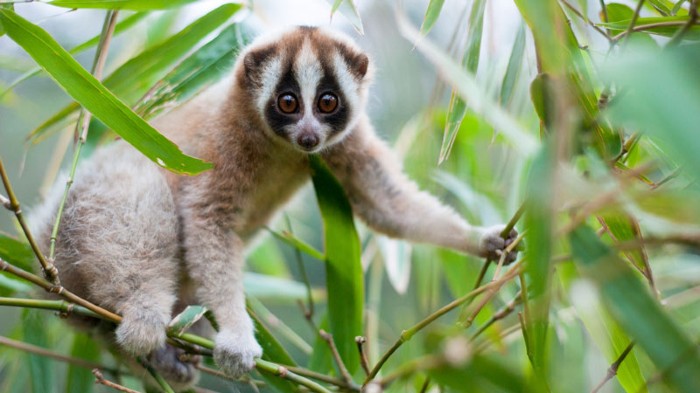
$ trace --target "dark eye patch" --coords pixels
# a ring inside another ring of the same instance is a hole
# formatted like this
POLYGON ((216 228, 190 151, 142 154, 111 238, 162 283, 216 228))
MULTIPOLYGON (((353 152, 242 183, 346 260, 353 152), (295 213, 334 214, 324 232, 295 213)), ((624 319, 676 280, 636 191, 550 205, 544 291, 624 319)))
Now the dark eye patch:
POLYGON ((267 123, 275 133, 282 136, 286 135, 285 127, 292 124, 296 123, 300 118, 303 113, 304 105, 300 99, 298 103, 299 107, 295 113, 290 114, 286 114, 281 111, 278 106, 278 97, 283 94, 287 93, 291 93, 297 97, 301 97, 301 90, 299 85, 293 74, 292 67, 292 63, 288 62, 272 96, 268 100, 264 112, 267 123))
POLYGON ((346 128, 349 121, 350 113, 350 109, 347 104, 347 102, 338 82, 331 68, 324 62, 321 63, 324 75, 320 81, 316 93, 317 100, 325 93, 331 93, 337 96, 338 105, 334 112, 327 114, 321 113, 317 111, 317 115, 321 121, 327 124, 331 127, 331 135, 341 132, 346 128))

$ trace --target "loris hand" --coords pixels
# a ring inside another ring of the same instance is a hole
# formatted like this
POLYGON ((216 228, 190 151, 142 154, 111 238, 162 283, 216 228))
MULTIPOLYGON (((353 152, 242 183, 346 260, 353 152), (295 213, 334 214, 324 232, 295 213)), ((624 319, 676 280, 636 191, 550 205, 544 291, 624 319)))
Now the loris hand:
MULTIPOLYGON (((505 225, 490 226, 492 227, 483 228, 480 240, 480 256, 496 261, 500 260, 502 254, 505 250, 516 238, 518 236, 518 232, 514 229, 511 230, 506 239, 501 236, 501 232, 505 229, 505 225)), ((517 249, 513 250, 514 251, 509 252, 505 260, 505 264, 513 263, 517 256, 517 249)))

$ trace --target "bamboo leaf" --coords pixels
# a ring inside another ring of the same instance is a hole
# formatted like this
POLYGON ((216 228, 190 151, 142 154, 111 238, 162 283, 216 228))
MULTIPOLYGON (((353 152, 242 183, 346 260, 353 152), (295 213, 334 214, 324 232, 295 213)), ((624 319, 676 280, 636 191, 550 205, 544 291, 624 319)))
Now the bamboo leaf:
POLYGON ((525 25, 521 23, 512 48, 507 67, 501 87, 500 94, 500 104, 505 108, 512 99, 514 89, 521 72, 525 50, 526 38, 526 32, 525 25))
MULTIPOLYGON (((55 391, 55 384, 53 374, 52 362, 47 358, 42 356, 31 354, 26 354, 31 378, 31 387, 33 393, 50 393, 55 391)), ((22 328, 23 338, 27 343, 46 348, 49 346, 48 337, 46 331, 46 323, 45 314, 37 310, 25 309, 22 314, 22 328)))
POLYGON ((1 232, 0 233, 0 258, 25 270, 32 271, 35 261, 35 256, 31 248, 27 243, 20 241, 1 232))
POLYGON ((168 333, 172 335, 179 336, 186 332, 189 328, 202 318, 208 310, 204 307, 200 305, 189 305, 169 322, 167 328, 168 333))
POLYGON ((316 249, 312 246, 302 240, 298 238, 288 231, 278 232, 271 230, 269 231, 277 238, 296 249, 314 258, 322 261, 325 260, 324 254, 316 249))
POLYGON ((527 327, 528 354, 539 383, 545 383, 549 365, 549 355, 547 345, 549 330, 550 287, 552 270, 551 257, 552 253, 553 221, 552 207, 553 183, 553 159, 551 146, 546 144, 535 158, 529 175, 525 214, 524 219, 526 233, 527 255, 526 273, 531 284, 527 291, 527 301, 529 305, 529 312, 524 315, 527 327))
MULTIPOLYGON (((163 42, 155 46, 146 49, 119 67, 103 81, 104 85, 121 100, 130 103, 134 102, 161 77, 163 72, 192 50, 199 42, 227 21, 243 7, 238 4, 225 4, 209 12, 163 42)), ((30 134, 30 138, 38 138, 54 125, 79 108, 78 103, 72 103, 41 125, 30 134)))
POLYGON ((196 2, 198 0, 151 0, 147 1, 137 0, 54 0, 47 3, 55 6, 69 8, 116 9, 120 9, 138 11, 159 10, 178 7, 196 2))
POLYGON ((331 15, 331 19, 336 12, 340 12, 353 26, 358 33, 362 35, 364 34, 363 26, 362 21, 354 0, 326 0, 332 4, 331 15))
POLYGON ((616 211, 612 212, 606 212, 598 218, 608 228, 613 239, 616 243, 630 241, 639 241, 640 245, 638 249, 630 250, 623 252, 626 256, 635 267, 643 274, 648 277, 651 273, 647 271, 648 260, 643 242, 641 236, 641 231, 638 222, 632 216, 623 212, 616 211))
POLYGON ((245 38, 238 24, 229 26, 220 32, 216 37, 193 53, 179 64, 151 88, 149 94, 135 110, 145 117, 151 117, 167 106, 172 106, 191 97, 208 84, 219 79, 224 73, 228 73, 240 50, 249 40, 245 38))
MULTIPOLYGON (((468 74, 476 75, 479 63, 483 28, 483 22, 486 0, 475 0, 472 6, 469 21, 468 39, 466 49, 462 60, 462 64, 468 74)), ((442 163, 448 157, 455 140, 457 133, 466 114, 467 110, 467 104, 459 94, 453 91, 449 106, 444 134, 438 163, 442 163)))
POLYGON ((437 20, 442 10, 444 4, 444 0, 430 0, 420 29, 422 35, 426 35, 430 31, 437 20))
POLYGON ((469 102, 470 108, 476 113, 480 115, 503 135, 515 149, 526 156, 535 152, 538 143, 511 115, 506 112, 494 101, 490 97, 476 81, 473 75, 464 71, 449 56, 429 42, 414 29, 404 17, 400 15, 399 20, 400 31, 407 39, 415 43, 416 48, 424 54, 437 68, 441 76, 456 89, 462 99, 469 102))
POLYGON ((132 111, 75 61, 48 33, 9 10, 0 10, 0 21, 11 38, 28 52, 66 92, 79 102, 88 110, 150 159, 159 165, 176 173, 195 174, 210 168, 210 164, 184 154, 172 143, 132 111))
POLYGON ((307 294, 305 285, 300 282, 287 279, 269 276, 261 274, 247 272, 244 276, 244 284, 246 293, 261 299, 273 299, 286 302, 295 302, 298 300, 306 299, 307 294))
MULTIPOLYGON (((252 319, 255 325, 256 339, 263 349, 263 354, 262 359, 274 362, 279 364, 291 366, 296 366, 295 362, 284 348, 270 332, 268 328, 264 325, 262 321, 252 308, 248 305, 248 312, 252 319)), ((278 391, 285 392, 298 392, 298 388, 288 381, 265 373, 260 373, 266 382, 275 387, 278 391)))
MULTIPOLYGON (((74 392, 89 393, 93 392, 95 384, 95 378, 91 371, 83 367, 79 367, 75 365, 69 365, 67 373, 65 392, 74 392)), ((71 352, 71 356, 75 358, 96 362, 100 362, 100 347, 85 333, 79 333, 74 335, 71 352)))
POLYGON ((700 141, 695 131, 700 123, 700 91, 690 87, 700 85, 700 76, 696 73, 700 66, 700 45, 686 45, 681 48, 667 48, 662 54, 657 50, 641 47, 612 62, 607 69, 606 78, 625 91, 611 103, 608 113, 612 121, 616 124, 644 132, 656 142, 676 160, 692 168, 700 168, 700 141))
POLYGON ((671 319, 668 315, 650 295, 648 291, 624 262, 599 239, 592 228, 582 225, 570 233, 569 240, 574 258, 579 262, 585 276, 589 277, 598 287, 604 303, 613 317, 622 327, 645 351, 660 371, 664 373, 665 379, 674 385, 681 392, 695 392, 700 384, 700 355, 696 350, 696 346, 671 319))
POLYGON ((362 333, 364 296, 360 241, 355 228, 351 206, 346 197, 344 190, 319 157, 311 155, 311 163, 313 172, 312 179, 323 219, 326 260, 326 277, 328 297, 328 310, 330 330, 341 357, 352 374, 359 367, 359 359, 354 338, 362 333))

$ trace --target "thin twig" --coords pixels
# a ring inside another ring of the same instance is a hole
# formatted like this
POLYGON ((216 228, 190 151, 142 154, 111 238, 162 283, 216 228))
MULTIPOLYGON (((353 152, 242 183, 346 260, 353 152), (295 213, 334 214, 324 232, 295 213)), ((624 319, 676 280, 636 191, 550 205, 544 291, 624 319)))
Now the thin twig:
POLYGON ((193 364, 196 369, 204 373, 223 379, 235 382, 249 383, 258 386, 266 386, 265 382, 251 378, 248 376, 244 376, 240 378, 233 378, 227 375, 221 371, 205 366, 200 363, 193 364))
POLYGON ((607 371, 606 375, 602 381, 590 392, 595 393, 599 392, 602 387, 610 380, 617 375, 618 370, 621 364, 625 359, 636 343, 633 340, 623 351, 620 355, 610 366, 607 371))
MULTIPOLYGON (((298 248, 294 247, 296 261, 304 283, 306 288, 307 296, 307 306, 303 308, 305 318, 310 321, 313 319, 314 311, 314 304, 312 292, 312 288, 310 282, 301 253, 301 252, 298 248)), ((294 234, 289 216, 285 215, 287 229, 293 237, 294 234)))
MULTIPOLYGON (((71 169, 65 187, 63 195, 58 207, 50 239, 49 254, 49 260, 53 262, 55 255, 55 250, 58 233, 63 212, 68 195, 75 176, 80 155, 82 148, 86 142, 91 118, 91 113, 81 108, 76 125, 75 132, 78 137, 77 144, 73 158, 71 169)), ((112 36, 115 28, 118 14, 118 10, 108 10, 105 19, 96 52, 91 72, 97 80, 101 79, 103 70, 112 36)))
MULTIPOLYGON (((686 21, 668 21, 666 22, 662 22, 652 23, 636 26, 632 30, 632 32, 636 32, 649 30, 660 27, 669 27, 682 26, 686 24, 686 21)), ((613 41, 618 41, 625 36, 629 33, 626 30, 613 37, 613 41)))
MULTIPOLYGON (((641 10, 645 0, 639 0, 635 9, 633 16, 623 37, 625 37, 623 43, 623 47, 629 41, 629 37, 636 27, 636 23, 639 17, 641 10)), ((614 42, 617 42, 621 37, 618 35, 613 38, 614 42)))
POLYGON ((689 18, 687 22, 671 39, 666 46, 666 48, 674 46, 680 43, 683 37, 698 20, 698 0, 690 0, 689 9, 689 18))
MULTIPOLYGON (((26 280, 50 292, 58 295, 71 302, 79 305, 94 312, 99 318, 116 323, 121 322, 122 317, 102 308, 86 300, 81 298, 60 286, 55 286, 43 279, 31 273, 27 272, 8 263, 0 258, 0 271, 4 271, 26 280)), ((299 385, 303 386, 316 393, 330 393, 329 390, 318 384, 290 371, 283 366, 261 359, 255 359, 257 371, 269 373, 291 381, 299 385)), ((182 340, 195 345, 203 347, 211 352, 214 348, 214 344, 211 340, 189 333, 184 333, 176 336, 170 335, 170 339, 182 340)), ((57 307, 56 311, 61 311, 57 307)))
POLYGON ((473 341, 480 335, 496 322, 502 319, 511 314, 514 310, 516 306, 522 302, 522 291, 519 291, 513 299, 509 302, 501 309, 492 315, 492 317, 483 325, 479 329, 470 339, 470 341, 473 341))
POLYGON ((18 200, 15 194, 6 171, 4 167, 2 159, 0 157, 0 176, 8 196, 3 202, 3 206, 13 212, 29 244, 40 263, 45 276, 53 285, 60 286, 60 281, 58 277, 58 271, 54 265, 43 254, 31 233, 25 220, 18 200))
POLYGON ((104 378, 104 377, 98 368, 93 368, 92 373, 96 379, 95 383, 100 384, 121 392, 130 393, 141 393, 137 391, 118 384, 110 381, 104 378))
POLYGON ((492 282, 497 280, 501 270, 505 263, 505 261, 510 253, 516 248, 523 239, 526 232, 527 231, 523 231, 519 236, 514 239, 512 243, 505 248, 502 252, 493 277, 492 282))
POLYGON ((410 328, 403 331, 396 341, 384 354, 379 361, 371 370, 364 382, 363 386, 368 384, 377 374, 384 364, 399 347, 404 343, 408 341, 417 333, 443 315, 451 311, 482 293, 494 287, 500 287, 514 277, 519 274, 522 265, 516 262, 515 266, 504 275, 500 280, 486 284, 466 294, 459 298, 454 300, 431 314, 410 328))
POLYGON ((85 300, 76 295, 59 285, 55 285, 44 279, 38 276, 12 265, 0 258, 0 271, 5 271, 30 282, 44 289, 48 292, 56 294, 71 302, 84 307, 92 311, 109 321, 117 323, 121 322, 121 317, 103 308, 85 300))
POLYGON ((420 393, 426 393, 429 386, 431 382, 431 378, 427 376, 419 392, 420 393))
POLYGON ((565 0, 560 0, 562 4, 563 4, 576 15, 596 31, 605 37, 608 42, 612 40, 610 36, 593 22, 567 1, 565 0))
POLYGON ((12 348, 37 355, 46 357, 77 366, 90 369, 99 368, 107 371, 112 374, 121 374, 120 370, 109 367, 90 361, 65 355, 37 346, 8 338, 0 335, 0 345, 12 348))
POLYGON ((58 311, 60 316, 64 318, 69 316, 75 314, 87 317, 99 318, 99 315, 84 307, 62 300, 43 300, 6 297, 0 297, 0 306, 29 308, 53 310, 58 311))
POLYGON ((366 338, 362 336, 356 336, 355 339, 357 346, 359 354, 361 366, 366 375, 370 374, 369 364, 366 352, 364 349, 364 345, 366 342, 366 338))
POLYGON ((319 334, 324 341, 326 341, 329 347, 334 360, 338 368, 340 374, 344 381, 348 384, 354 384, 352 377, 342 359, 333 340, 333 336, 329 333, 322 329, 319 330, 319 334))

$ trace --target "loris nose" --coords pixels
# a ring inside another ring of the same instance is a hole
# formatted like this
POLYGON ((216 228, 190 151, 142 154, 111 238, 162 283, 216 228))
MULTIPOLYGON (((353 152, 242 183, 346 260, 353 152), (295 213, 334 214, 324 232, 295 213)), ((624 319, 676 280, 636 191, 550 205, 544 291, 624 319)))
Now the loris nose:
POLYGON ((297 137, 297 141, 298 145, 305 149, 310 150, 317 146, 319 143, 319 138, 316 134, 312 133, 303 133, 297 137))

